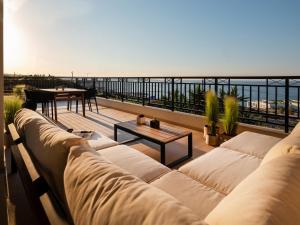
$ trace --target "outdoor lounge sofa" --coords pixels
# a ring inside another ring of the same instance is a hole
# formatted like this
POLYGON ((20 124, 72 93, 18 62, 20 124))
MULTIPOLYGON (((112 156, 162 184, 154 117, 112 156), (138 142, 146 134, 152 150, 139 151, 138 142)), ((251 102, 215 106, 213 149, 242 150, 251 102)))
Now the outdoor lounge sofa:
POLYGON ((195 159, 176 170, 172 170, 140 152, 124 145, 117 145, 107 146, 97 151, 90 146, 87 141, 65 131, 50 123, 37 113, 27 109, 22 109, 16 115, 14 123, 17 135, 12 124, 10 128, 13 138, 19 145, 13 151, 17 165, 21 163, 18 154, 23 156, 25 149, 33 163, 28 170, 34 168, 44 182, 44 191, 37 196, 47 193, 47 205, 40 196, 41 202, 49 223, 54 224, 98 224, 128 225, 141 224, 177 225, 194 224, 225 225, 267 225, 271 224, 290 225, 300 224, 300 125, 296 126, 291 134, 283 139, 250 132, 245 132, 239 135, 200 157, 195 159))

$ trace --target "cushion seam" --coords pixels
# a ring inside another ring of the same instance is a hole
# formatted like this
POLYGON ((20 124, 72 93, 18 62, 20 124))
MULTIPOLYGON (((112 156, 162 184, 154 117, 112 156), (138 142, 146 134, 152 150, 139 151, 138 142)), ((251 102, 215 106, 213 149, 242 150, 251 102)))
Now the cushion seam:
POLYGON ((186 174, 182 172, 177 170, 178 172, 182 173, 182 174, 187 176, 193 180, 203 185, 204 186, 205 186, 213 190, 218 193, 224 195, 222 196, 226 196, 230 193, 227 194, 219 190, 214 187, 203 183, 199 180, 198 179, 194 179, 194 178, 189 176, 186 174))
POLYGON ((163 176, 167 174, 168 173, 172 172, 174 170, 170 170, 166 171, 157 176, 153 178, 147 182, 145 182, 149 184, 159 179, 163 176))
POLYGON ((240 151, 238 149, 234 149, 222 147, 223 149, 230 150, 234 152, 236 152, 249 156, 251 156, 260 160, 261 160, 265 157, 262 157, 262 158, 256 155, 251 154, 240 151))

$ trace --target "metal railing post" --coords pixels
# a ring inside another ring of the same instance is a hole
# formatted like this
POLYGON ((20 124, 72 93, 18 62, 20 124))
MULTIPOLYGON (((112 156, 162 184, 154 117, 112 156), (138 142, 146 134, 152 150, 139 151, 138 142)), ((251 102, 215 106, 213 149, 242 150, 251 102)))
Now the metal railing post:
POLYGON ((218 78, 215 78, 215 94, 218 95, 218 78))
POLYGON ((172 93, 172 97, 171 106, 171 110, 174 111, 174 96, 175 98, 174 94, 175 96, 174 83, 174 77, 172 77, 172 91, 171 89, 172 93))
POLYGON ((288 133, 289 131, 289 80, 287 77, 285 80, 285 132, 288 133))
POLYGON ((91 78, 93 79, 93 89, 96 89, 96 78, 95 77, 91 78))
POLYGON ((145 103, 145 79, 143 76, 142 81, 142 104, 144 107, 145 103))
POLYGON ((108 78, 105 78, 105 98, 108 98, 108 78))
POLYGON ((124 78, 121 78, 121 101, 124 102, 124 78))

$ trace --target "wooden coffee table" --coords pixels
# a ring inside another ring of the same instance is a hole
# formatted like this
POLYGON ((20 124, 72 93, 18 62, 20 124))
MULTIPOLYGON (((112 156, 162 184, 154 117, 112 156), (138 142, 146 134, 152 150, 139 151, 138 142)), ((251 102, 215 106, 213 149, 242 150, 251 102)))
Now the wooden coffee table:
POLYGON ((171 126, 166 124, 162 125, 160 129, 155 129, 150 127, 148 122, 144 125, 137 125, 136 120, 118 123, 114 125, 114 140, 117 141, 117 129, 121 130, 141 138, 160 145, 161 163, 165 165, 165 146, 169 143, 177 140, 187 136, 188 138, 188 154, 177 160, 167 165, 168 167, 172 167, 182 162, 187 159, 192 157, 192 132, 181 129, 175 128, 171 126))

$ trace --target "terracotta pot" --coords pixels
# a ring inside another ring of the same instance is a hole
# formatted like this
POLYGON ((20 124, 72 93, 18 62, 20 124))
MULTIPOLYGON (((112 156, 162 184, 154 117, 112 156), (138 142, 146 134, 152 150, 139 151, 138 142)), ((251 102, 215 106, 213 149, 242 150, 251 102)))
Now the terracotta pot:
POLYGON ((206 144, 213 146, 218 146, 219 142, 219 137, 218 135, 214 136, 215 135, 209 135, 209 133, 206 137, 206 144))

